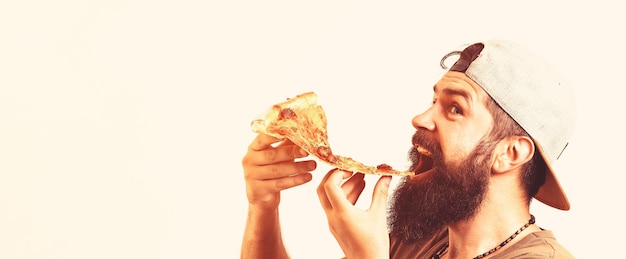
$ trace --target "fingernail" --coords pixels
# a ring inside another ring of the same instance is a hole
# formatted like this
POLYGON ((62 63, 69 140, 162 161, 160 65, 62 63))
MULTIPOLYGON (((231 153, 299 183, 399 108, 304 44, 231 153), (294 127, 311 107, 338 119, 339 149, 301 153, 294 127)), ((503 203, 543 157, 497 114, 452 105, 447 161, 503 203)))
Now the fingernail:
POLYGON ((314 170, 316 167, 316 163, 312 161, 308 163, 307 166, 308 170, 314 170))
POLYGON ((299 154, 303 156, 307 156, 308 154, 304 149, 300 148, 298 152, 299 152, 299 154))

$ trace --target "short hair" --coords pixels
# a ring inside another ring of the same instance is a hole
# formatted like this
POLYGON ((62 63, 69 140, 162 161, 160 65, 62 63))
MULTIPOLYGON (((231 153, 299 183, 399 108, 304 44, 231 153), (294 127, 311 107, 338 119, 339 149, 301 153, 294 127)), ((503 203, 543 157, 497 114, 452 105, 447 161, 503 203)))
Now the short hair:
MULTIPOLYGON (((499 123, 494 123, 489 135, 493 140, 498 141, 513 136, 523 136, 533 139, 509 114, 508 114, 491 98, 487 98, 486 105, 487 108, 493 116, 493 121, 499 123)), ((545 181, 547 167, 543 158, 535 146, 533 158, 523 165, 520 176, 520 182, 521 186, 524 191, 529 202, 538 191, 545 181)))

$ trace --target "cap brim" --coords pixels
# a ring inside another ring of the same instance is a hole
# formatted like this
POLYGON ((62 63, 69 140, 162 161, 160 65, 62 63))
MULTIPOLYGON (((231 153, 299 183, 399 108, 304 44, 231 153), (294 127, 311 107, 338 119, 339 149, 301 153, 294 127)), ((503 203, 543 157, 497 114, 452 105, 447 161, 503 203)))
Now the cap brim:
POLYGON ((566 210, 566 211, 570 209, 570 205, 569 201, 558 180, 550 162, 540 144, 535 140, 535 145, 539 151, 543 158, 546 163, 547 169, 545 181, 543 185, 539 189, 537 193, 534 198, 549 206, 562 210, 566 210))

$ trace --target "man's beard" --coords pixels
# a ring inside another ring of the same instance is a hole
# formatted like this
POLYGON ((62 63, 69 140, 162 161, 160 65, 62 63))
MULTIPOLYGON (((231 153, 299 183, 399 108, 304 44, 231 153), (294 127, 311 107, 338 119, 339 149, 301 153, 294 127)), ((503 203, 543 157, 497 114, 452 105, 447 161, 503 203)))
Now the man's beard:
MULTIPOLYGON (((422 242, 447 226, 448 224, 469 218, 477 212, 485 196, 490 175, 490 156, 496 144, 484 138, 465 159, 459 163, 452 164, 444 161, 440 145, 434 141, 429 141, 425 135, 419 131, 414 134, 414 143, 418 144, 431 152, 433 161, 433 171, 431 175, 413 180, 409 177, 405 177, 394 192, 388 220, 391 234, 408 242, 422 242)), ((413 166, 410 168, 415 169, 420 155, 414 146, 409 153, 413 166)))

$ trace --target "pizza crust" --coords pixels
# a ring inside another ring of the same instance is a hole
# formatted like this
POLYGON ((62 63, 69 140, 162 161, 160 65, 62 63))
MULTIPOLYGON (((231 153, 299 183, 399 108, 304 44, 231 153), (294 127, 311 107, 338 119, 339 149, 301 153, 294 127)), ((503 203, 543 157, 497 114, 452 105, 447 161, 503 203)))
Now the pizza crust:
POLYGON ((317 96, 315 92, 307 92, 298 95, 283 102, 273 105, 262 115, 251 123, 252 130, 257 133, 264 133, 279 138, 287 138, 313 156, 330 165, 343 170, 367 174, 388 175, 414 175, 414 172, 405 172, 396 170, 386 164, 380 164, 377 166, 368 166, 349 157, 334 155, 328 141, 328 136, 326 124, 327 122, 325 112, 322 107, 317 102, 317 96))

